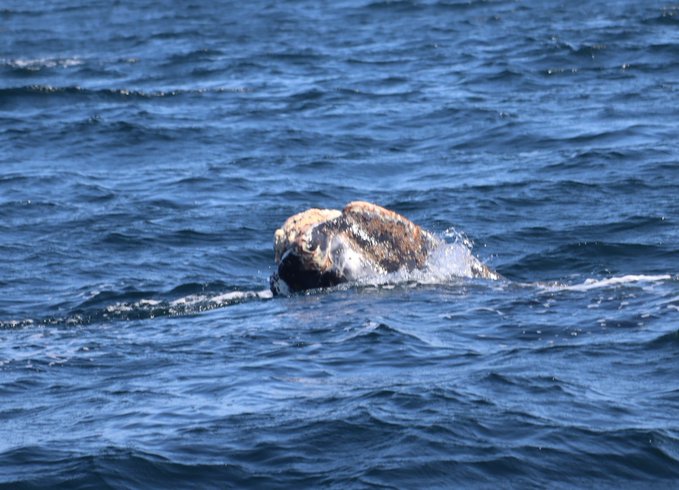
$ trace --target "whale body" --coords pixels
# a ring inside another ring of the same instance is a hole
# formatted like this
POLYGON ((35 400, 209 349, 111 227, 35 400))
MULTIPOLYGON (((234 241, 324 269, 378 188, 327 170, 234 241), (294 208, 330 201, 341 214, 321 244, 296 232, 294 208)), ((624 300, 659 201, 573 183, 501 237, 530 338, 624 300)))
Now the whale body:
MULTIPOLYGON (((342 211, 331 209, 310 209, 290 217, 274 234, 274 253, 277 270, 270 278, 270 286, 273 294, 285 294, 309 289, 329 287, 370 277, 405 270, 424 269, 431 252, 441 245, 442 240, 399 214, 372 203, 357 201, 347 204, 342 211)), ((471 265, 473 276, 496 279, 498 275, 478 261, 471 265)))

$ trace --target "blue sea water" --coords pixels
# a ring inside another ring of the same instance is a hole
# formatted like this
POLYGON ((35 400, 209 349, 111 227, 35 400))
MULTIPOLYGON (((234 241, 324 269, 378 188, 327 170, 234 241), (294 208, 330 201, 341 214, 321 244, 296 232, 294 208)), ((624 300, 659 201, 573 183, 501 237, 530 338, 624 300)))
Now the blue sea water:
POLYGON ((676 488, 679 484, 679 111, 679 7, 660 2, 600 1, 355 0, 278 2, 36 1, 3 0, 0 4, 0 488, 676 488), (273 266, 272 233, 289 216, 310 207, 338 208, 358 198, 385 205, 473 254, 504 276, 497 281, 460 277, 460 256, 439 257, 427 273, 276 298, 266 289, 273 266))

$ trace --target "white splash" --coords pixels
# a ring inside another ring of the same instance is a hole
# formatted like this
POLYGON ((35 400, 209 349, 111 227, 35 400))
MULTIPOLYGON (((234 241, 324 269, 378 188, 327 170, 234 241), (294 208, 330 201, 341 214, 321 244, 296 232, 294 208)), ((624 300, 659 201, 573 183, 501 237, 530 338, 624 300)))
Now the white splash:
MULTIPOLYGON (((481 277, 480 273, 485 267, 481 261, 472 254, 471 244, 467 239, 463 239, 456 235, 456 241, 452 243, 441 241, 437 247, 431 251, 427 259, 425 269, 408 271, 404 269, 388 274, 374 274, 359 280, 358 283, 362 285, 384 285, 410 283, 429 285, 446 284, 462 279, 469 279, 481 277)), ((501 278, 500 274, 489 277, 496 280, 501 278)))

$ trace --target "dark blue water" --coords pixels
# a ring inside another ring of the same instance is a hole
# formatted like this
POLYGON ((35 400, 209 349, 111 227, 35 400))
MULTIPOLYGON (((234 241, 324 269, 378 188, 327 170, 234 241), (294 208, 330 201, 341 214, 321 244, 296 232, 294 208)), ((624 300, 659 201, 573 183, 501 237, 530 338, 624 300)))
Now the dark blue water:
POLYGON ((368 488, 573 488, 675 488, 679 483, 679 111, 679 8, 655 2, 467 1, 132 2, 3 0, 0 4, 0 486, 10 488, 368 488), (340 207, 357 198, 376 202, 451 240, 463 233, 474 243, 473 253, 506 278, 499 281, 455 277, 456 264, 438 261, 427 275, 272 299, 266 288, 273 266, 272 233, 289 216, 310 207, 340 207))

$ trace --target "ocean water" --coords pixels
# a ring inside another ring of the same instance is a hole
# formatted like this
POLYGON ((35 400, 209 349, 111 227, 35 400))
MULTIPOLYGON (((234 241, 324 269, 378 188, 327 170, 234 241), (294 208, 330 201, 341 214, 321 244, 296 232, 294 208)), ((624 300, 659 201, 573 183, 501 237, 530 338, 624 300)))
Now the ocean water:
POLYGON ((667 2, 609 1, 392 1, 108 2, 3 0, 0 4, 0 488, 676 488, 679 483, 679 135, 679 7, 667 2), (271 297, 267 279, 273 271, 273 232, 289 216, 310 207, 338 208, 360 198, 391 208, 449 241, 449 252, 435 256, 426 272, 285 297, 271 297), (469 252, 504 276, 497 281, 468 278, 464 271, 469 252))

